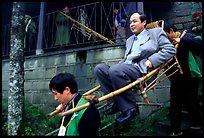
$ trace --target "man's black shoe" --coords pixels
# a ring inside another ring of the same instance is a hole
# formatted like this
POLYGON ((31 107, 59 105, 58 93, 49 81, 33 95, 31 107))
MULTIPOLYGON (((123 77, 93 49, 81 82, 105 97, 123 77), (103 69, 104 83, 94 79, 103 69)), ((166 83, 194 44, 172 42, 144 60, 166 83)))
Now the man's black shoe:
POLYGON ((104 111, 104 115, 109 115, 117 113, 119 110, 118 105, 114 103, 110 108, 104 111))
POLYGON ((137 108, 132 108, 132 109, 126 111, 122 113, 122 117, 121 115, 120 117, 116 119, 116 122, 123 123, 123 122, 127 122, 131 120, 139 114, 139 111, 135 109, 137 108))

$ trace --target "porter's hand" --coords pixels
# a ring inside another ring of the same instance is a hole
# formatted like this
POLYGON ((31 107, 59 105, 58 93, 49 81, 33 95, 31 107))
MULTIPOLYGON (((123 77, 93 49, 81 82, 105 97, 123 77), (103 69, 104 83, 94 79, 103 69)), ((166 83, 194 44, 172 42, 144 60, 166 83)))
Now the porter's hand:
POLYGON ((61 111, 57 114, 61 115, 64 111, 65 106, 63 104, 59 104, 56 108, 56 110, 61 111))

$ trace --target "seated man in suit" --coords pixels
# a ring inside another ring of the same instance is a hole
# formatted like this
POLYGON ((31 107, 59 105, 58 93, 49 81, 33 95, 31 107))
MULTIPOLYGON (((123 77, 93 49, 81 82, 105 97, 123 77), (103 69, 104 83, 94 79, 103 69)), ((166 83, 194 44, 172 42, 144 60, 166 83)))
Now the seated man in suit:
MULTIPOLYGON (((176 50, 172 43, 169 40, 166 34, 162 28, 146 29, 147 19, 145 14, 133 13, 130 18, 130 28, 133 34, 133 35, 128 38, 126 42, 126 49, 124 57, 119 63, 114 65, 110 66, 106 64, 97 64, 94 70, 94 74, 96 78, 99 82, 102 90, 105 94, 107 94, 125 86, 143 76, 143 74, 147 74, 151 70, 155 68, 164 63, 176 54, 176 50)), ((136 103, 136 98, 134 95, 133 91, 130 89, 122 93, 113 97, 114 98, 108 99, 108 103, 113 103, 111 107, 103 113, 107 115, 113 114, 119 111, 121 112, 121 116, 116 119, 116 122, 127 122, 134 118, 138 113, 139 115, 139 110, 136 103)))

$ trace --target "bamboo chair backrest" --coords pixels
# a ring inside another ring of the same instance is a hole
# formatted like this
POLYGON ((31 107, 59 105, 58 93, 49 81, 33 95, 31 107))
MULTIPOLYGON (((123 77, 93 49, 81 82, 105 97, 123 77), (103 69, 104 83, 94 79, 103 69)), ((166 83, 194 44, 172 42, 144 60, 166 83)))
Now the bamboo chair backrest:
MULTIPOLYGON (((149 23, 146 25, 146 29, 159 28, 160 26, 163 30, 164 26, 164 20, 160 20, 156 21, 149 23)), ((141 84, 140 89, 141 93, 143 93, 142 90, 143 92, 145 88, 146 92, 145 93, 149 90, 157 84, 155 83, 159 83, 157 82, 156 82, 159 77, 162 77, 159 75, 160 76, 156 78, 149 84, 146 83, 148 82, 144 82, 144 83, 143 87, 141 84)), ((176 56, 172 57, 172 60, 173 58, 175 62, 174 63, 174 64, 178 63, 177 64, 178 69, 181 74, 183 73, 181 68, 179 64, 176 56)), ((169 64, 167 61, 165 66, 163 66, 167 69, 163 70, 162 69, 163 73, 161 73, 161 74, 165 73, 168 69, 168 68, 170 69, 173 63, 169 62, 169 64)), ((147 95, 143 96, 145 95, 142 95, 144 99, 146 104, 149 105, 149 101, 147 95)), ((167 78, 175 73, 176 71, 170 75, 165 78, 167 78)))
POLYGON ((164 28, 164 20, 159 20, 157 21, 156 21, 149 23, 146 25, 146 29, 159 28, 159 27, 164 28))
MULTIPOLYGON (((149 23, 146 25, 146 29, 159 28, 160 26, 163 30, 164 28, 164 20, 160 20, 156 21, 149 23)), ((183 72, 178 62, 177 57, 176 56, 172 57, 175 58, 175 62, 177 62, 178 64, 178 66, 180 74, 183 74, 183 72)), ((185 29, 181 36, 181 38, 184 34, 185 36, 185 31, 186 33, 185 29)), ((173 46, 175 46, 177 49, 178 45, 178 44, 173 46)))

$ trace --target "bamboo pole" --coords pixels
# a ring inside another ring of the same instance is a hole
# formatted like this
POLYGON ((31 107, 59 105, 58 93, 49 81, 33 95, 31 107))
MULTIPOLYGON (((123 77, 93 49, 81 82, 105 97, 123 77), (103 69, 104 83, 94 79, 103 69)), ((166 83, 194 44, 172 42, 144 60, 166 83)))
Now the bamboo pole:
POLYGON ((59 12, 62 14, 72 21, 73 22, 80 26, 84 28, 91 34, 93 33, 94 35, 110 43, 110 44, 114 44, 114 42, 100 34, 96 32, 82 24, 78 22, 69 16, 63 13, 64 12, 59 12))
POLYGON ((88 95, 92 94, 92 93, 101 88, 101 86, 99 85, 97 86, 83 94, 82 97, 88 95))
POLYGON ((60 110, 56 110, 48 114, 48 117, 51 117, 61 112, 60 110))
MULTIPOLYGON (((155 69, 143 77, 140 78, 140 80, 137 80, 119 89, 114 91, 99 98, 98 97, 98 102, 103 102, 101 101, 107 100, 107 99, 117 95, 125 91, 134 87, 140 83, 142 81, 144 81, 148 79, 157 73, 163 66, 159 66, 159 67, 155 69)), ((85 108, 90 106, 91 105, 90 102, 88 102, 84 104, 77 107, 71 109, 62 113, 61 115, 63 116, 68 115, 81 110, 85 108)))
MULTIPOLYGON (((186 34, 187 30, 184 30, 181 35, 180 38, 181 38, 186 34)), ((179 44, 178 42, 175 46, 176 50, 178 48, 179 44)))

